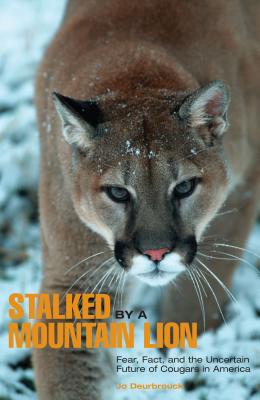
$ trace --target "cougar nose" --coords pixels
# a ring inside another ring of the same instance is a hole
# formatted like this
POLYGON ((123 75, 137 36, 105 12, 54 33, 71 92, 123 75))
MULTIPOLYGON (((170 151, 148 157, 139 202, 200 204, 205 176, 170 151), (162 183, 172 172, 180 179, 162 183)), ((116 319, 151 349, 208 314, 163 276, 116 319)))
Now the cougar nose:
POLYGON ((162 248, 160 249, 153 250, 148 250, 144 251, 144 254, 148 256, 153 261, 161 261, 163 258, 165 254, 170 252, 170 249, 166 248, 162 248))

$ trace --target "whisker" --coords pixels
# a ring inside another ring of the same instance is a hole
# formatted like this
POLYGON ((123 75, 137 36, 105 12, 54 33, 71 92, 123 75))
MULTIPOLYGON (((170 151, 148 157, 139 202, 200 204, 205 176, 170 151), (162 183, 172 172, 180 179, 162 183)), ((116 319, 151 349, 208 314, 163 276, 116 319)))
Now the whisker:
POLYGON ((230 258, 222 257, 218 257, 210 256, 210 255, 199 252, 197 252, 197 254, 202 256, 206 258, 212 259, 223 260, 235 261, 234 259, 230 258))
MULTIPOLYGON (((63 301, 65 297, 74 286, 83 278, 90 272, 90 270, 87 270, 79 277, 75 280, 71 286, 67 289, 62 298, 61 301, 63 301)), ((112 257, 102 263, 98 268, 93 271, 91 270, 91 272, 94 272, 88 277, 90 278, 94 275, 105 265, 115 257, 112 257)))
POLYGON ((178 286, 177 282, 176 284, 176 280, 174 277, 169 283, 171 284, 181 297, 182 294, 179 287, 178 286))
POLYGON ((219 279, 215 273, 208 268, 198 257, 197 260, 200 264, 201 265, 212 275, 220 285, 228 296, 236 303, 239 304, 237 300, 232 293, 223 282, 219 279))
POLYGON ((242 262, 249 266, 258 274, 260 274, 260 271, 251 263, 245 259, 234 255, 232 254, 220 251, 216 251, 212 250, 212 252, 221 254, 226 255, 228 255, 233 258, 234 261, 237 260, 242 262))
POLYGON ((191 267, 195 275, 197 276, 199 284, 200 284, 204 294, 207 299, 207 293, 205 289, 203 284, 199 278, 200 278, 200 275, 199 275, 197 270, 195 266, 194 268, 191 264, 191 267))
MULTIPOLYGON (((108 286, 111 290, 113 288, 111 286, 114 279, 117 275, 118 273, 117 268, 115 268, 115 272, 112 277, 108 285, 108 286)), ((110 289, 110 291, 109 294, 111 291, 110 289)), ((115 267, 115 264, 114 265, 115 267)))
POLYGON ((102 283, 102 284, 99 289, 98 294, 100 294, 103 287, 105 283, 108 279, 109 277, 113 272, 115 268, 115 267, 113 264, 112 266, 108 272, 107 274, 106 272, 106 278, 102 283))
MULTIPOLYGON (((114 283, 116 286, 116 290, 117 290, 120 279, 121 273, 121 271, 117 271, 116 278, 114 283)), ((113 316, 114 308, 114 303, 116 295, 116 291, 113 298, 113 303, 112 314, 113 316)))
POLYGON ((233 209, 229 210, 218 213, 215 215, 216 217, 221 216, 227 215, 232 213, 240 211, 236 208, 233 209))
MULTIPOLYGON (((112 256, 111 258, 107 260, 99 266, 97 271, 94 271, 94 273, 90 275, 88 279, 92 278, 93 276, 97 275, 99 269, 100 272, 101 267, 102 267, 114 259, 113 258, 112 256)), ((91 287, 90 285, 86 287, 84 291, 84 293, 86 293, 88 289, 89 290, 91 287)), ((109 270, 104 273, 106 274, 110 269, 109 267, 109 270)), ((101 280, 103 276, 104 278, 104 274, 101 278, 101 280)), ((91 291, 90 293, 92 293, 91 291)), ((99 281, 100 283, 100 280, 99 281)), ((92 290, 93 292, 93 289, 92 290)))
POLYGON ((228 247, 240 250, 248 253, 258 258, 260 258, 260 255, 254 252, 247 249, 241 247, 228 244, 220 243, 215 243, 216 248, 217 247, 219 246, 228 247))
MULTIPOLYGON (((106 272, 105 276, 102 277, 105 278, 108 274, 108 277, 110 273, 112 273, 114 267, 114 263, 111 268, 110 267, 109 271, 106 272)), ((79 308, 80 306, 82 310, 82 297, 81 297, 78 306, 79 304, 79 308)), ((101 288, 99 290, 99 294, 102 289, 103 285, 106 280, 107 279, 105 279, 102 284, 101 288)), ((76 321, 77 323, 77 318, 74 318, 74 320, 73 324, 75 325, 76 321)), ((84 291, 85 294, 86 292, 89 287, 87 287, 84 291)), ((103 279, 101 278, 102 279, 98 282, 101 283, 99 282, 103 279)))
MULTIPOLYGON (((95 285, 92 289, 90 293, 93 294, 98 287, 103 281, 104 284, 104 282, 109 274, 110 274, 111 270, 110 268, 109 270, 105 272, 105 273, 101 278, 95 285)), ((88 288, 84 291, 86 292, 86 291, 88 288)))
POLYGON ((197 277, 193 271, 193 269, 190 271, 193 276, 194 279, 197 284, 198 291, 200 296, 202 306, 203 316, 203 328, 205 332, 206 326, 206 322, 205 309, 203 297, 201 291, 200 286, 199 282, 200 283, 197 278, 197 277))
POLYGON ((201 274, 202 277, 209 288, 214 298, 221 315, 222 318, 225 324, 227 325, 227 323, 226 321, 220 305, 216 295, 212 287, 208 281, 206 277, 201 270, 197 269, 196 269, 199 274, 201 274))
POLYGON ((123 277, 124 271, 123 269, 121 272, 121 274, 119 274, 119 279, 117 280, 118 282, 115 295, 113 303, 113 307, 112 312, 114 315, 114 310, 116 305, 116 301, 118 292, 122 277, 123 277))
POLYGON ((65 272, 64 274, 66 275, 72 270, 84 262, 85 262, 97 256, 105 253, 109 251, 109 250, 105 252, 104 251, 102 252, 97 253, 90 256, 78 262, 71 267, 66 271, 65 272))
POLYGON ((203 307, 200 296, 199 295, 199 294, 196 283, 192 274, 189 268, 187 266, 187 271, 190 277, 191 281, 193 285, 198 299, 201 311, 203 322, 203 324, 205 327, 204 322, 204 317, 205 309, 203 313, 203 307))
POLYGON ((209 235, 207 236, 202 236, 199 243, 198 244, 201 248, 201 246, 210 245, 215 245, 216 242, 222 240, 222 241, 225 240, 222 236, 221 238, 220 235, 209 235))

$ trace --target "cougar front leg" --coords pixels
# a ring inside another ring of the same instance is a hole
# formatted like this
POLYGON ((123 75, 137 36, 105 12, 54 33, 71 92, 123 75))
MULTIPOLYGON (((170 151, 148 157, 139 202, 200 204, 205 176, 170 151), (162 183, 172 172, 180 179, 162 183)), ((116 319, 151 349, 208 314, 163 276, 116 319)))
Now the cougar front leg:
POLYGON ((36 375, 38 394, 39 400, 100 400, 108 398, 110 390, 112 394, 114 385, 111 378, 112 364, 112 360, 109 353, 104 349, 51 349, 47 348, 35 350, 34 355, 34 362, 36 375))
POLYGON ((205 238, 198 247, 197 255, 191 266, 187 266, 187 271, 177 279, 175 285, 170 285, 167 290, 162 309, 163 320, 180 322, 184 321, 191 322, 198 322, 198 327, 200 333, 205 329, 213 328, 223 321, 225 304, 233 299, 229 292, 234 271, 240 262, 239 258, 243 257, 243 251, 237 248, 228 247, 228 245, 244 248, 246 245, 246 241, 254 223, 258 212, 259 192, 259 176, 258 171, 253 171, 245 180, 245 184, 240 186, 234 193, 227 202, 224 208, 219 213, 208 232, 205 234, 205 238))

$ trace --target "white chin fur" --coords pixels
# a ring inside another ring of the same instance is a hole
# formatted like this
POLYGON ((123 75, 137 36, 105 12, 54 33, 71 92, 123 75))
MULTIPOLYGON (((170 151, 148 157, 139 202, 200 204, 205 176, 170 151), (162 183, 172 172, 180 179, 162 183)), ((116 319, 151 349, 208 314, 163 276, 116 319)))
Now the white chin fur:
POLYGON ((130 273, 142 281, 152 286, 160 286, 165 285, 176 278, 179 274, 185 270, 185 265, 181 261, 181 256, 176 253, 172 253, 165 256, 163 260, 160 263, 156 264, 150 260, 145 256, 139 255, 133 257, 133 261, 130 273))

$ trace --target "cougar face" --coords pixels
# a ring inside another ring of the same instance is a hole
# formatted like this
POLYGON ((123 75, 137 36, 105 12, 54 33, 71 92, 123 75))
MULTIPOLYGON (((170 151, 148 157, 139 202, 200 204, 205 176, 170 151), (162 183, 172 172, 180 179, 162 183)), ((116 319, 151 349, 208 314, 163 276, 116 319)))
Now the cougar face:
POLYGON ((226 117, 229 100, 228 90, 222 82, 216 81, 191 93, 146 93, 125 101, 117 96, 106 96, 90 101, 79 101, 54 93, 54 101, 62 122, 62 130, 65 140, 63 144, 66 150, 71 149, 70 168, 66 167, 66 159, 64 163, 70 185, 74 206, 80 218, 88 227, 102 236, 113 250, 119 266, 140 279, 153 286, 167 284, 188 267, 196 256, 197 246, 206 228, 225 199, 228 191, 228 169, 222 145, 222 135, 227 126, 226 117))

